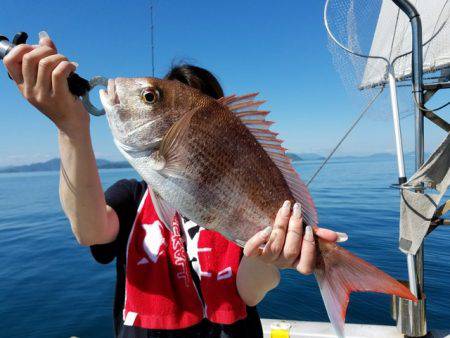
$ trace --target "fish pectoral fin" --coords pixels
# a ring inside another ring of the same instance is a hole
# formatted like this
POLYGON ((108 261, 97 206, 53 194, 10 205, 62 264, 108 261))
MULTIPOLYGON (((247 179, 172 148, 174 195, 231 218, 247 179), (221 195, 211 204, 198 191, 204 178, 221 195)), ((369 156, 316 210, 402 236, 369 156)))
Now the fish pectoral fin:
POLYGON ((179 120, 172 125, 162 140, 160 146, 159 150, 155 155, 156 162, 158 167, 157 170, 166 175, 179 178, 184 178, 185 158, 181 153, 181 148, 185 141, 186 143, 185 137, 192 117, 196 110, 192 110, 187 113, 179 120))
POLYGON ((184 178, 182 171, 178 170, 184 166, 180 163, 179 163, 172 157, 170 162, 167 162, 165 158, 160 153, 160 151, 155 151, 150 157, 151 161, 150 164, 150 168, 160 173, 165 176, 168 176, 178 178, 184 178))

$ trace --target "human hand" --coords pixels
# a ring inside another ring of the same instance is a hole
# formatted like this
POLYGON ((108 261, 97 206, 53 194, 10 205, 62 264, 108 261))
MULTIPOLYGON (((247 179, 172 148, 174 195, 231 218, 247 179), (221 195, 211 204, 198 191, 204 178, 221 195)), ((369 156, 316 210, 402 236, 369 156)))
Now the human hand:
POLYGON ((35 107, 54 122, 58 129, 67 134, 76 133, 81 129, 89 127, 89 115, 82 104, 80 99, 72 94, 69 90, 67 80, 68 76, 75 71, 77 64, 68 60, 64 55, 58 54, 55 45, 44 31, 39 34, 40 39, 38 45, 32 45, 24 44, 14 47, 8 54, 3 61, 10 75, 17 85, 23 96, 35 107))
POLYGON ((335 232, 327 229, 319 228, 313 230, 311 226, 307 226, 303 231, 303 222, 301 212, 301 204, 295 203, 291 214, 291 202, 286 200, 278 212, 273 227, 269 227, 259 232, 248 240, 244 248, 244 254, 247 256, 255 256, 266 262, 274 265, 280 268, 294 268, 301 273, 306 275, 311 273, 315 270, 316 256, 316 243, 314 239, 314 234, 323 239, 331 242, 342 241, 346 240, 346 234, 335 232), (263 249, 260 248, 264 245, 263 249))

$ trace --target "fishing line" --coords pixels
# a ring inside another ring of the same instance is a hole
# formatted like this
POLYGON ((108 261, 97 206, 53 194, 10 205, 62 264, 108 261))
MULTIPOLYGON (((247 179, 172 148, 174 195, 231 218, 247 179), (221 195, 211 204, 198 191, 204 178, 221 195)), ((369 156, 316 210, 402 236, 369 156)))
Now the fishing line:
POLYGON ((306 185, 309 186, 310 184, 320 172, 327 163, 338 149, 351 132, 356 126, 360 121, 376 100, 383 91, 385 87, 383 84, 380 88, 379 92, 374 96, 364 108, 359 115, 333 149, 327 157, 321 164, 314 174, 313 175, 309 180, 306 185))
POLYGON ((401 119, 402 119, 402 120, 414 115, 415 115, 415 112, 411 112, 411 113, 405 115, 399 118, 401 119))
POLYGON ((151 27, 150 25, 151 43, 151 53, 152 71, 152 77, 154 77, 155 71, 154 49, 154 29, 153 10, 153 1, 150 1, 150 19, 151 27))

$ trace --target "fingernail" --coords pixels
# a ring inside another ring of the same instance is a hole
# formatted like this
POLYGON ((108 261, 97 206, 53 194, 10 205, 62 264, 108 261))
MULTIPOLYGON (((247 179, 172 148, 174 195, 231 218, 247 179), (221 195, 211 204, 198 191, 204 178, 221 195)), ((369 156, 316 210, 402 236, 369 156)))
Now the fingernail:
POLYGON ((306 226, 305 231, 304 239, 308 241, 312 241, 314 240, 312 228, 311 226, 306 226))
POLYGON ((283 203, 282 210, 282 215, 284 216, 288 216, 290 213, 291 202, 288 200, 287 200, 283 203))
POLYGON ((47 32, 45 31, 40 31, 38 35, 39 36, 39 40, 46 38, 50 38, 47 32))
POLYGON ((263 229, 261 233, 264 238, 270 235, 272 231, 272 226, 268 226, 264 229, 263 229))
POLYGON ((293 207, 293 216, 298 219, 301 218, 301 209, 302 211, 301 204, 299 203, 295 203, 293 207))
POLYGON ((338 242, 344 242, 348 240, 348 235, 346 233, 340 232, 336 232, 337 236, 338 236, 337 241, 338 242))
POLYGON ((75 66, 76 68, 80 65, 76 62, 73 62, 72 60, 71 64, 75 66))

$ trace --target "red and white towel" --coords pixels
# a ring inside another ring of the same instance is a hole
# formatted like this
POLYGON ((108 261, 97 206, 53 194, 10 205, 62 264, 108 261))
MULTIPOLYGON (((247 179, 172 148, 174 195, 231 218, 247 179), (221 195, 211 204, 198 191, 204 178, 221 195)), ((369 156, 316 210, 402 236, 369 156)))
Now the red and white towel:
POLYGON ((150 329, 180 329, 192 326, 207 318, 214 323, 229 324, 246 317, 246 307, 238 293, 236 285, 236 276, 242 253, 239 247, 216 232, 204 229, 189 221, 184 224, 177 213, 172 221, 172 229, 166 227, 157 212, 158 206, 152 192, 147 191, 142 200, 128 243, 127 256, 124 316, 124 325, 135 326, 150 329), (202 300, 191 275, 190 260, 194 271, 199 275, 202 300))

